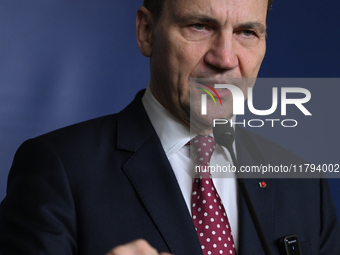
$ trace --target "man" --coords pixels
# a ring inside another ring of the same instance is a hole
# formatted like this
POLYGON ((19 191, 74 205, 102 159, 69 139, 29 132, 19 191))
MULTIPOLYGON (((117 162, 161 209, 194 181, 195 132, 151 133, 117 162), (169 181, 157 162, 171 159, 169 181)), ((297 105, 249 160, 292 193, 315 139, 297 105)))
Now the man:
MULTIPOLYGON (((141 52, 150 59, 151 80, 147 91, 138 93, 135 100, 122 112, 65 128, 25 142, 16 154, 10 174, 7 195, 0 208, 0 254, 106 254, 124 255, 143 254, 211 254, 204 249, 191 217, 191 176, 185 171, 190 163, 187 144, 190 140, 189 126, 198 134, 205 136, 213 132, 208 120, 194 113, 190 122, 190 78, 213 78, 219 80, 225 78, 247 79, 256 77, 265 53, 266 20, 269 3, 265 0, 167 0, 146 2, 137 12, 136 27, 138 45, 141 52)), ((298 181, 268 180, 266 189, 259 189, 257 180, 248 180, 247 184, 273 254, 279 254, 278 238, 294 233, 299 237, 302 254, 339 254, 340 250, 337 244, 340 229, 326 183, 322 180, 298 181)), ((222 180, 214 180, 228 216, 237 254, 264 254, 242 197, 237 195, 238 190, 235 179, 226 178, 222 180)), ((282 149, 242 130, 237 130, 237 157, 245 163, 253 163, 253 151, 265 159, 291 155, 282 149)), ((226 151, 217 145, 213 157, 222 157, 226 151)), ((232 118, 230 109, 225 109, 224 116, 232 118)), ((231 100, 226 96, 223 100, 231 100)))

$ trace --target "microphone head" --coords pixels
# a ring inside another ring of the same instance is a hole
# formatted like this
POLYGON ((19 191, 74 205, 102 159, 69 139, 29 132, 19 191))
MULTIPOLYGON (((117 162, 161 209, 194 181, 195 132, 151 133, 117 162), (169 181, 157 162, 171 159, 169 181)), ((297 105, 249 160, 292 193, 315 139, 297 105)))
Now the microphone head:
POLYGON ((235 132, 233 128, 231 126, 229 122, 225 124, 218 124, 213 127, 213 132, 216 143, 227 148, 227 149, 231 148, 235 138, 235 132))

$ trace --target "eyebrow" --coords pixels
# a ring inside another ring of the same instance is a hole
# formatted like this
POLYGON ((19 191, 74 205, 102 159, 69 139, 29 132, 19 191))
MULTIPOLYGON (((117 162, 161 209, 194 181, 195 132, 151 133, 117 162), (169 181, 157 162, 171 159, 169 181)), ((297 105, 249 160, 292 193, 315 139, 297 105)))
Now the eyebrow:
POLYGON ((238 28, 249 29, 256 29, 259 33, 266 34, 266 29, 265 25, 261 24, 263 23, 257 22, 247 22, 245 23, 240 24, 239 23, 238 28))
MULTIPOLYGON (((173 15, 173 16, 176 21, 180 24, 186 24, 192 22, 205 23, 209 24, 218 25, 219 24, 218 20, 208 16, 201 14, 190 14, 188 15, 179 16, 173 15)), ((240 28, 247 29, 256 29, 259 33, 266 34, 266 26, 263 24, 259 22, 255 21, 254 22, 250 21, 251 22, 242 23, 236 26, 239 30, 240 28)))
POLYGON ((176 21, 177 22, 181 24, 184 24, 192 22, 205 23, 213 24, 217 25, 218 23, 219 22, 215 19, 205 15, 199 14, 191 14, 187 15, 173 15, 173 17, 176 21))

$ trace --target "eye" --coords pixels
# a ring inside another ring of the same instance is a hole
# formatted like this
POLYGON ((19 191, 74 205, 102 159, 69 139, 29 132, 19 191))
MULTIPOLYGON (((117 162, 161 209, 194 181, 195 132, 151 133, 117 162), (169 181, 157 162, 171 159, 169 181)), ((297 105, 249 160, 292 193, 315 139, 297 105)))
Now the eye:
POLYGON ((248 37, 255 35, 257 34, 253 31, 251 30, 244 30, 242 31, 243 35, 244 35, 248 37))
POLYGON ((193 21, 184 25, 183 29, 181 29, 182 35, 189 41, 201 41, 206 39, 213 35, 214 31, 215 31, 213 27, 210 25, 206 23, 195 23, 195 21, 193 21))
POLYGON ((198 30, 202 30, 206 28, 207 27, 203 24, 198 23, 194 24, 191 26, 198 30))

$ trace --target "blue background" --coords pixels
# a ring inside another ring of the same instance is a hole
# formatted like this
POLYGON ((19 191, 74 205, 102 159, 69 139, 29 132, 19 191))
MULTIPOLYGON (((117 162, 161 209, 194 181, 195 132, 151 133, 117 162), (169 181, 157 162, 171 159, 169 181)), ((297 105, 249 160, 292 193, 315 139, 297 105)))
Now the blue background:
MULTIPOLYGON (((105 0, 99 1, 91 0, 77 1, 55 0, 0 0, 0 166, 0 201, 5 195, 7 177, 15 151, 24 140, 70 124, 119 111, 132 100, 137 91, 146 87, 149 79, 149 70, 148 59, 142 56, 137 47, 135 36, 135 14, 138 7, 142 4, 142 0, 111 1, 105 0)), ((268 22, 267 52, 259 77, 339 77, 340 33, 338 33, 340 2, 335 0, 317 1, 275 0, 268 22)), ((268 134, 271 139, 312 161, 316 158, 323 163, 339 163, 339 136, 336 131, 340 126, 337 109, 340 92, 339 87, 327 87, 320 85, 312 88, 311 112, 318 112, 315 123, 298 132, 286 131, 282 135, 268 134), (300 140, 301 132, 307 134, 310 140, 300 140)), ((340 214, 340 179, 330 180, 334 200, 340 214)))

